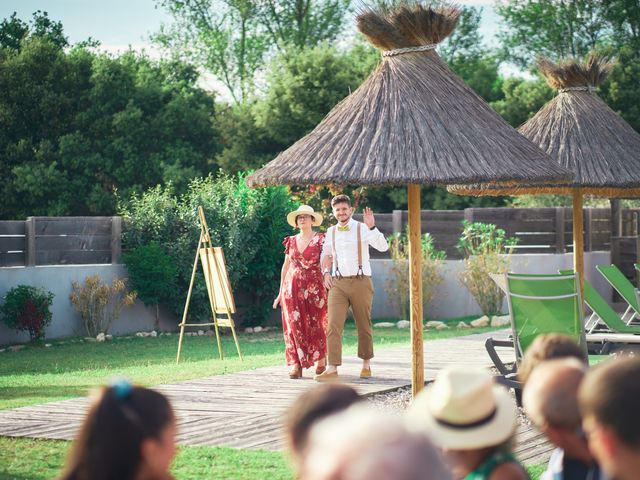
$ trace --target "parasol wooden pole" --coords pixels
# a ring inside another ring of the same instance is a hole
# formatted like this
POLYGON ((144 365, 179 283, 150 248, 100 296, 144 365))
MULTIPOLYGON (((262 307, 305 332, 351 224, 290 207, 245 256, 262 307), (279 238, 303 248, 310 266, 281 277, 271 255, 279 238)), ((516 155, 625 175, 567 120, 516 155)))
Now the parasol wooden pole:
POLYGON ((573 191, 573 245, 574 271, 579 274, 580 290, 580 298, 584 300, 584 262, 583 219, 583 198, 582 189, 576 188, 573 191))
POLYGON ((410 303, 411 321, 412 365, 412 394, 414 398, 424 386, 423 318, 422 297, 422 263, 421 230, 420 189, 420 185, 410 184, 408 188, 409 244, 410 303))

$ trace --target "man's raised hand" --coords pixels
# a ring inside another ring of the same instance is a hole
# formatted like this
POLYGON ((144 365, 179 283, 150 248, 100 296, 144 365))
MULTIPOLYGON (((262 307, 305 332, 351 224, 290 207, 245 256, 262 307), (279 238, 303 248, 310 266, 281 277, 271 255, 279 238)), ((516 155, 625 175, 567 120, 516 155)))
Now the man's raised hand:
POLYGON ((363 212, 363 221, 370 229, 374 227, 375 225, 375 219, 372 210, 368 207, 366 207, 363 212))

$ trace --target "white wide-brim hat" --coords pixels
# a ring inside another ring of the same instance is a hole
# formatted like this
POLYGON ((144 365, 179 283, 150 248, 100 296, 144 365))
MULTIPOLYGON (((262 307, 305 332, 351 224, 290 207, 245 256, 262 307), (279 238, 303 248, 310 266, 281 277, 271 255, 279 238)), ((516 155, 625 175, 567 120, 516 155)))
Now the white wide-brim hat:
POLYGON ((299 215, 310 215, 313 219, 312 226, 320 226, 323 221, 323 216, 319 213, 314 211, 313 207, 306 205, 300 205, 297 210, 291 212, 287 214, 287 220, 288 224, 295 228, 297 227, 296 222, 296 217, 299 215))
POLYGON ((425 433, 434 443, 442 448, 458 450, 473 450, 498 445, 508 440, 516 429, 516 406, 505 388, 494 383, 493 378, 483 370, 471 368, 450 367, 441 371, 434 382, 416 397, 407 414, 408 429, 425 433))

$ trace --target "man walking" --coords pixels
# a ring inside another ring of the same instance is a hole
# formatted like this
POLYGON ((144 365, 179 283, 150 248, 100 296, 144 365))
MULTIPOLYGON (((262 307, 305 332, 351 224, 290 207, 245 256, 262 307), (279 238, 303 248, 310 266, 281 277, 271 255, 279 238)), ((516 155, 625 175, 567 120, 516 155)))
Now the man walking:
POLYGON ((330 381, 338 378, 337 368, 342 362, 342 335, 349 307, 351 307, 355 320, 358 336, 358 355, 363 361, 360 378, 371 378, 370 360, 373 356, 373 346, 371 312, 374 291, 371 279, 371 268, 369 260, 369 245, 381 252, 388 250, 389 246, 384 236, 375 226, 375 218, 370 208, 364 208, 363 223, 352 220, 353 209, 348 195, 337 195, 331 202, 333 213, 339 224, 328 228, 322 254, 322 261, 324 285, 329 291, 328 299, 327 370, 314 378, 318 381, 330 381))

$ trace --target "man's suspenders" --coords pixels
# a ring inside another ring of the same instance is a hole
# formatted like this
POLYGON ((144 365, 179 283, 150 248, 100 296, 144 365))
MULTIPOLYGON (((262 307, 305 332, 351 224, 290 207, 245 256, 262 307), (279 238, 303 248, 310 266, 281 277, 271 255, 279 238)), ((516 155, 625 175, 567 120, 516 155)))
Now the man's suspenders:
MULTIPOLYGON (((361 226, 360 222, 357 222, 357 248, 358 266, 358 270, 356 276, 359 278, 364 276, 363 268, 362 263, 362 253, 361 230, 361 226)), ((342 278, 342 275, 339 270, 338 263, 338 257, 336 247, 336 241, 335 239, 337 230, 337 226, 331 227, 333 229, 332 234, 333 263, 334 267, 335 277, 342 278)))

